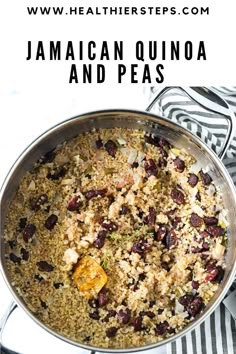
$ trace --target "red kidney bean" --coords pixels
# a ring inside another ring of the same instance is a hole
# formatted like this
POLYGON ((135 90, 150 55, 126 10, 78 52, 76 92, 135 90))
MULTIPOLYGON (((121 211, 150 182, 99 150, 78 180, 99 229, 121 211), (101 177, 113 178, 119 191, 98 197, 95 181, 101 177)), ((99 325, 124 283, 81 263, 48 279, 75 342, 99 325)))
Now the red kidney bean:
POLYGON ((106 306, 109 301, 109 292, 107 288, 105 287, 103 287, 99 293, 98 296, 98 303, 100 307, 106 306))
POLYGON ((23 231, 23 239, 27 244, 31 238, 32 238, 36 231, 36 228, 34 224, 27 224, 23 231))
POLYGON ((192 294, 186 294, 182 296, 178 299, 179 303, 185 307, 187 306, 193 301, 194 297, 192 294))
POLYGON ((169 143, 165 138, 156 136, 154 135, 149 134, 148 136, 147 133, 144 137, 145 142, 155 146, 160 147, 162 148, 166 146, 166 147, 170 147, 170 144, 169 143))
POLYGON ((106 332, 106 336, 109 338, 111 338, 115 336, 118 330, 119 329, 115 327, 111 327, 107 329, 106 332))
POLYGON ((105 221, 100 221, 99 224, 106 230, 111 232, 119 230, 118 229, 118 225, 116 223, 112 221, 108 221, 104 220, 105 221))
POLYGON ((161 336, 169 332, 170 327, 168 322, 166 321, 163 322, 158 324, 157 323, 155 330, 155 335, 157 336, 161 336))
POLYGON ((80 196, 74 196, 69 202, 67 207, 67 211, 68 210, 72 212, 76 211, 77 212, 81 211, 80 210, 81 205, 82 207, 82 201, 80 200, 80 196))
POLYGON ((146 172, 148 177, 153 176, 157 176, 157 167, 153 159, 147 159, 149 160, 145 161, 144 168, 146 172))
POLYGON ((202 247, 193 247, 192 249, 192 253, 199 253, 204 252, 209 250, 209 243, 207 242, 203 242, 202 245, 202 247))
POLYGON ((224 270, 221 266, 217 266, 218 273, 215 277, 212 282, 217 283, 219 283, 223 280, 225 272, 224 270))
POLYGON ((149 212, 147 216, 145 216, 144 221, 143 220, 144 224, 146 224, 150 226, 154 226, 156 221, 156 212, 155 208, 151 207, 149 208, 149 212))
POLYGON ((224 271, 222 267, 220 266, 212 266, 210 270, 206 271, 209 273, 206 275, 205 282, 206 282, 210 281, 214 283, 220 283, 222 280, 224 276, 224 271))
POLYGON ((26 261, 29 259, 29 250, 28 252, 25 248, 21 248, 20 252, 23 260, 26 261))
POLYGON ((176 188, 174 188, 171 192, 171 197, 173 200, 173 201, 179 205, 181 205, 185 203, 185 199, 184 195, 181 191, 176 188))
POLYGON ((104 246, 107 233, 107 231, 106 230, 102 230, 100 231, 99 231, 96 239, 94 243, 95 247, 99 249, 100 249, 104 246))
POLYGON ((52 272, 54 270, 54 266, 53 266, 46 261, 40 261, 36 263, 37 266, 40 271, 47 272, 52 272))
POLYGON ((192 213, 190 219, 190 223, 193 227, 197 228, 201 227, 202 223, 203 225, 203 220, 198 214, 194 213, 192 213))
POLYGON ((92 298, 88 300, 88 303, 90 307, 94 308, 98 308, 99 305, 98 300, 99 299, 92 298))
POLYGON ((205 217, 203 218, 205 223, 205 224, 209 226, 216 225, 218 224, 218 219, 215 217, 205 217))
POLYGON ((58 220, 58 219, 57 215, 53 214, 51 214, 46 220, 44 225, 45 225, 46 228, 51 231, 55 226, 58 220))
POLYGON ((21 262, 21 258, 17 256, 13 253, 10 253, 9 255, 9 259, 14 263, 20 264, 21 262))
POLYGON ((106 195, 107 191, 107 189, 103 188, 105 189, 92 189, 85 192, 85 196, 87 200, 89 200, 98 196, 104 197, 106 195))
POLYGON ((161 224, 160 223, 159 228, 156 232, 155 235, 155 239, 158 241, 162 241, 165 236, 166 236, 168 231, 169 231, 169 228, 167 224, 161 224))
POLYGON ((158 161, 158 163, 159 167, 163 167, 163 168, 167 166, 167 161, 168 155, 167 151, 162 148, 159 149, 160 153, 160 157, 158 161))
POLYGON ((204 173, 201 169, 200 174, 200 176, 202 180, 202 183, 207 186, 208 185, 210 185, 212 181, 212 180, 211 176, 207 173, 204 173))
POLYGON ((145 239, 141 239, 141 240, 135 242, 132 247, 131 250, 132 252, 137 253, 142 256, 144 256, 144 254, 148 251, 149 247, 149 246, 146 240, 145 239))
POLYGON ((33 199, 31 199, 30 204, 30 206, 33 211, 37 211, 40 210, 41 205, 42 205, 48 202, 48 196, 45 194, 43 194, 38 197, 33 199))
POLYGON ((27 223, 27 219, 25 216, 24 218, 20 218, 18 225, 19 229, 19 231, 22 231, 25 227, 27 223))
POLYGON ((128 324, 131 318, 131 313, 129 309, 128 308, 124 310, 122 310, 122 309, 118 311, 117 315, 118 317, 118 321, 123 324, 128 324))
POLYGON ((206 230, 207 233, 211 235, 210 236, 216 237, 223 236, 225 233, 225 229, 224 229, 219 226, 211 225, 207 227, 206 230))
POLYGON ((218 272, 217 268, 210 270, 206 276, 205 278, 205 282, 207 282, 211 281, 217 276, 218 272))
POLYGON ((177 243, 177 238, 176 234, 174 230, 170 230, 167 234, 165 239, 165 243, 168 250, 169 249, 177 243))
POLYGON ((196 290, 199 288, 199 282, 192 280, 192 288, 196 290))
POLYGON ((216 268, 216 263, 218 262, 214 259, 210 259, 206 265, 206 271, 208 272, 216 268))
POLYGON ((204 305, 203 300, 200 296, 196 296, 192 301, 192 302, 187 305, 186 308, 186 309, 190 316, 195 317, 202 309, 204 305))
POLYGON ((199 180, 198 176, 196 174, 192 173, 189 175, 188 182, 191 187, 195 187, 197 184, 199 180))
POLYGON ((141 331, 142 329, 142 316, 136 316, 138 317, 134 318, 133 323, 134 331, 141 331))
POLYGON ((170 146, 169 142, 165 139, 165 138, 161 137, 159 139, 159 145, 161 148, 165 147, 165 146, 169 148, 170 146))
POLYGON ((173 162, 176 170, 181 173, 184 171, 185 167, 185 162, 181 159, 178 157, 176 158, 175 158, 173 162))
POLYGON ((104 144, 106 150, 110 156, 115 157, 117 149, 117 147, 115 143, 111 140, 108 140, 105 145, 104 144))
POLYGON ((202 247, 203 251, 208 251, 209 249, 209 243, 207 242, 203 242, 202 247))
POLYGON ((208 233, 205 231, 201 231, 199 234, 201 237, 202 238, 204 239, 205 237, 209 237, 209 233, 208 233))

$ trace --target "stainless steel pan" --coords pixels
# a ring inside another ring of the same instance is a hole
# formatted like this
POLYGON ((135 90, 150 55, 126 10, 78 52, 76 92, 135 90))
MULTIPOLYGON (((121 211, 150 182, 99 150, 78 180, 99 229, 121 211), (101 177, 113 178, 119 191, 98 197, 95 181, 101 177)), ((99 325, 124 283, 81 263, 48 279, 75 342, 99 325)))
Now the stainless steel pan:
MULTIPOLYGON (((221 161, 229 145, 234 133, 234 115, 226 102, 211 90, 204 88, 181 88, 189 97, 210 111, 220 113, 228 121, 228 130, 226 139, 217 156, 201 139, 185 129, 163 117, 155 115, 150 113, 151 109, 159 100, 161 96, 171 88, 167 87, 160 91, 145 112, 129 110, 109 110, 93 112, 80 115, 65 121, 53 127, 44 133, 28 146, 17 160, 6 177, 0 193, 1 209, 1 258, 1 270, 4 278, 15 300, 10 305, 1 321, 1 334, 10 315, 18 305, 37 323, 48 332, 69 343, 89 350, 93 353, 97 351, 116 353, 114 352, 125 353, 150 349, 170 342, 185 334, 201 323, 221 302, 232 282, 236 271, 236 195, 233 183, 227 171, 221 161), (72 341, 51 330, 36 318, 29 310, 12 285, 5 263, 3 233, 5 220, 9 204, 13 197, 21 178, 27 170, 31 169, 40 156, 64 141, 93 128, 111 128, 113 127, 122 127, 140 129, 163 136, 175 146, 186 149, 200 162, 203 168, 208 168, 216 184, 221 187, 225 207, 228 212, 228 219, 229 223, 228 234, 229 239, 226 257, 227 266, 224 278, 217 292, 202 314, 180 332, 173 336, 158 343, 135 348, 119 349, 106 349, 93 347, 72 341)), ((11 353, 5 348, 5 353, 11 353)))

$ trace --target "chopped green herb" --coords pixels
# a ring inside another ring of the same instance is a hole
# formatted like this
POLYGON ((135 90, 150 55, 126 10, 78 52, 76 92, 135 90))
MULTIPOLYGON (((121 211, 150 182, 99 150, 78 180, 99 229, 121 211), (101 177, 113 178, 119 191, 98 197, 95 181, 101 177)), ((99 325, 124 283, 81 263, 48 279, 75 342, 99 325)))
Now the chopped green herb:
POLYGON ((141 237, 148 238, 152 238, 154 237, 154 233, 149 231, 147 226, 142 226, 140 229, 136 230, 131 234, 123 234, 123 235, 116 232, 114 232, 108 235, 107 237, 113 242, 117 244, 121 242, 122 241, 134 241, 140 239, 141 237))
POLYGON ((104 168, 104 171, 105 175, 113 174, 114 173, 118 171, 114 168, 112 167, 108 168, 104 168))
POLYGON ((104 253, 104 254, 101 260, 101 265, 104 270, 108 270, 110 267, 111 260, 112 256, 111 252, 108 252, 104 253))

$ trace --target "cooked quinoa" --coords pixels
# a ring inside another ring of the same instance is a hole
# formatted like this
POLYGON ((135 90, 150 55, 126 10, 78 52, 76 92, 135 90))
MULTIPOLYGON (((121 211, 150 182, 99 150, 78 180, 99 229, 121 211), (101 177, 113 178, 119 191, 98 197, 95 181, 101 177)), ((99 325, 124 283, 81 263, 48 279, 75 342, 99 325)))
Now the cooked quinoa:
POLYGON ((35 165, 32 171, 26 173, 10 206, 5 229, 6 257, 12 284, 33 314, 51 329, 64 336, 81 343, 102 347, 117 348, 135 347, 157 342, 178 332, 199 315, 216 291, 224 275, 227 221, 221 194, 208 173, 200 169, 194 158, 185 151, 171 146, 164 138, 146 134, 142 131, 123 129, 102 129, 82 134, 43 156, 35 165))

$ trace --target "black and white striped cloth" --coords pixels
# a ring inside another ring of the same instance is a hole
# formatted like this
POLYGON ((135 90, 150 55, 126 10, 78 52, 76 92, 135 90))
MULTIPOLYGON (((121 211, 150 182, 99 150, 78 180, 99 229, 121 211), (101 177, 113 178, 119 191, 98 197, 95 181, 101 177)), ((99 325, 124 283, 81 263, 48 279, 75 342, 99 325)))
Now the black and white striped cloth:
MULTIPOLYGON (((168 354, 236 354, 236 328, 234 319, 222 302, 221 304, 212 314, 209 318, 194 330, 183 337, 167 345, 159 351, 168 354)), ((213 113, 208 112, 191 100, 182 92, 174 88, 164 95, 156 106, 152 110, 164 116, 190 130, 197 135, 210 147, 217 153, 227 132, 227 123, 223 117, 213 113)), ((235 136, 223 160, 223 162, 228 170, 236 187, 236 136, 235 136)), ((223 87, 218 88, 213 87, 214 91, 223 97, 230 105, 236 115, 236 87, 229 88, 223 87)), ((149 93, 150 102, 155 96, 159 88, 152 87, 149 93)), ((230 288, 229 293, 236 289, 236 282, 234 282, 230 288)), ((159 353, 158 348, 155 353, 159 353)))

